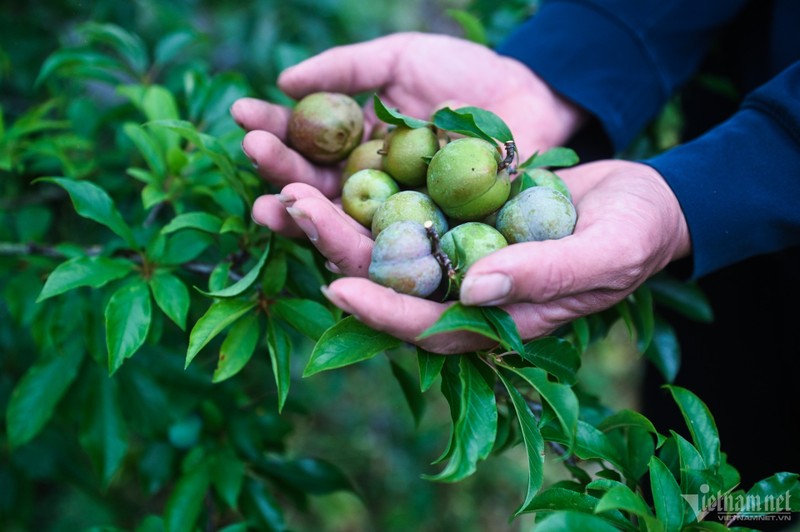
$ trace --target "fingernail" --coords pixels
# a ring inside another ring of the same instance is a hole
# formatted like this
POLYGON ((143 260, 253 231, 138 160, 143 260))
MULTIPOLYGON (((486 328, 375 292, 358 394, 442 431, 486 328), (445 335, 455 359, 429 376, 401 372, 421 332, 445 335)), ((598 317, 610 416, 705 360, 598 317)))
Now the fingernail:
POLYGON ((239 121, 235 114, 234 109, 235 104, 232 104, 229 108, 229 114, 232 118, 233 120, 240 128, 245 129, 243 124, 239 121))
POLYGON ((285 206, 287 207, 291 207, 294 203, 296 200, 296 198, 290 195, 280 193, 276 195, 277 199, 285 206))
POLYGON ((326 261, 325 264, 325 268, 329 271, 336 274, 341 274, 342 272, 335 264, 330 261, 326 261))
POLYGON ((295 222, 306 234, 310 241, 314 242, 318 240, 319 236, 317 229, 306 212, 294 207, 288 207, 286 210, 292 217, 295 222))
MULTIPOLYGON (((325 297, 332 303, 338 307, 342 309, 347 311, 348 306, 338 295, 331 291, 327 285, 321 285, 320 290, 325 297)), ((362 321, 359 316, 351 312, 350 313, 356 320, 362 321)))
POLYGON ((512 289, 512 281, 510 277, 504 274, 495 273, 490 274, 467 277, 462 284, 460 291, 460 299, 463 304, 470 305, 482 305, 486 306, 500 304, 510 293, 512 289))
POLYGON ((244 142, 241 143, 241 148, 243 152, 251 162, 254 168, 258 168, 258 165, 255 159, 249 154, 245 148, 244 142))

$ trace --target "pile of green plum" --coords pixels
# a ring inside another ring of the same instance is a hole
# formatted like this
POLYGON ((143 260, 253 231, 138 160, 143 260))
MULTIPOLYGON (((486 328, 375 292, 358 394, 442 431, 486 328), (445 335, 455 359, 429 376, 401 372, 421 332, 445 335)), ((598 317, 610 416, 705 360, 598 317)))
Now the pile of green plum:
POLYGON ((380 132, 364 139, 364 117, 360 105, 348 95, 322 92, 310 95, 299 101, 292 114, 288 129, 289 145, 309 159, 321 164, 344 164, 342 176, 342 207, 346 213, 370 230, 375 241, 369 272, 371 280, 402 293, 422 297, 449 291, 474 262, 494 251, 518 243, 562 238, 573 233, 577 217, 568 188, 556 174, 538 165, 531 165, 532 158, 517 167, 513 166, 516 155, 513 140, 498 143, 487 133, 499 119, 487 111, 469 107, 462 113, 448 109, 446 124, 455 124, 454 130, 443 129, 439 124, 410 118, 385 108, 376 96, 376 112, 389 122, 373 129, 380 132))

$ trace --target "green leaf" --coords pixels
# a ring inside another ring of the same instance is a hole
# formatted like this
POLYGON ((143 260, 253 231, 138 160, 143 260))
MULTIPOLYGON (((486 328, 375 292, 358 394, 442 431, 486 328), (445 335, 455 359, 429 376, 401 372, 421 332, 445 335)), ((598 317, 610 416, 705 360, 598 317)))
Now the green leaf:
POLYGON ((303 377, 307 377, 323 371, 339 368, 372 358, 381 352, 399 345, 399 340, 387 334, 372 329, 352 316, 348 316, 337 323, 326 331, 316 343, 303 373, 303 377))
MULTIPOLYGON (((497 411, 494 392, 475 364, 481 362, 473 361, 473 357, 463 355, 459 357, 459 368, 457 377, 460 387, 460 394, 456 397, 448 397, 448 401, 455 400, 457 404, 451 403, 451 415, 453 419, 450 448, 448 452, 449 460, 444 469, 436 475, 423 477, 429 480, 447 482, 457 482, 475 473, 478 461, 485 459, 492 450, 497 430, 497 411)), ((443 378, 454 378, 450 372, 443 372, 443 378)))
POLYGON ((239 216, 231 215, 226 218, 222 223, 222 225, 219 230, 219 233, 222 234, 231 232, 233 233, 242 234, 246 232, 246 226, 244 220, 239 216))
POLYGON ((228 285, 231 263, 226 261, 224 261, 216 265, 209 276, 208 283, 210 291, 217 291, 228 285))
MULTIPOLYGON (((550 487, 539 494, 534 498, 527 511, 535 512, 538 516, 553 512, 577 512, 594 516, 599 501, 595 497, 569 489, 554 487, 550 487)), ((619 528, 634 532, 638 530, 618 511, 613 511, 599 517, 619 528)))
POLYGON ((522 395, 499 371, 498 376, 508 392, 515 410, 523 438, 528 464, 528 478, 526 495, 523 502, 514 513, 515 516, 523 512, 534 511, 531 506, 533 500, 542 485, 544 474, 544 442, 538 427, 538 423, 522 395))
POLYGON ((637 331, 637 347, 640 353, 644 353, 650 345, 654 336, 654 317, 652 293, 646 285, 642 285, 632 294, 633 298, 632 311, 632 319, 637 331))
POLYGON ((122 464, 128 448, 128 436, 124 417, 120 407, 118 382, 103 372, 95 369, 92 372, 94 382, 88 388, 87 398, 82 411, 82 427, 80 437, 80 443, 90 457, 100 475, 104 486, 108 486, 113 476, 122 464))
POLYGON ((538 152, 534 154, 524 162, 519 165, 519 169, 530 169, 540 167, 549 167, 553 168, 574 166, 579 163, 579 158, 576 152, 570 148, 562 147, 555 147, 540 154, 538 152))
POLYGON ((210 481, 215 490, 223 501, 233 510, 238 510, 238 500, 244 481, 246 470, 245 464, 229 449, 225 450, 214 456, 210 467, 210 481))
POLYGON ((232 298, 240 295, 250 288, 259 278, 266 262, 270 248, 269 241, 268 241, 259 259, 253 268, 237 282, 225 288, 215 291, 207 292, 195 287, 201 293, 209 297, 222 298, 232 298))
POLYGON ((270 308, 272 314, 285 321, 298 331, 314 340, 319 340, 325 332, 335 324, 335 319, 329 310, 323 305, 315 301, 307 299, 281 298, 274 302, 270 308))
POLYGON ((388 108, 376 94, 373 97, 374 108, 377 118, 388 124, 398 126, 403 126, 411 128, 417 128, 426 127, 430 125, 429 121, 422 120, 405 115, 394 109, 388 108))
POLYGON ((268 321, 268 331, 267 336, 269 353, 274 377, 278 394, 278 411, 281 412, 287 398, 291 381, 291 356, 292 346, 288 333, 282 325, 270 317, 268 321))
POLYGON ((767 515, 771 513, 782 512, 800 512, 800 485, 798 473, 780 472, 756 483, 747 493, 744 498, 745 503, 737 513, 737 516, 746 516, 751 517, 767 515))
POLYGON ((170 318, 181 330, 185 330, 187 316, 190 303, 190 297, 188 288, 182 281, 170 272, 162 270, 157 270, 151 277, 149 281, 149 285, 156 303, 166 316, 170 318))
POLYGON ((486 135, 503 143, 514 140, 512 133, 507 125, 499 116, 492 112, 478 107, 470 106, 458 108, 455 112, 463 116, 471 117, 477 127, 486 135))
POLYGON ((709 302, 699 287, 694 283, 682 282, 662 274, 649 279, 646 284, 652 291, 654 299, 657 303, 662 304, 693 320, 705 323, 713 322, 713 311, 709 302))
POLYGON ((305 458, 290 460, 274 457, 256 462, 256 467, 264 472, 285 482, 297 489, 313 495, 323 495, 339 491, 355 491, 351 481, 346 476, 337 466, 324 460, 313 458, 305 458))
POLYGON ((49 421, 55 408, 77 375, 83 356, 84 351, 80 345, 68 344, 48 358, 39 360, 24 373, 11 394, 6 412, 6 427, 9 446, 13 449, 19 447, 34 438, 49 421))
POLYGON ((679 407, 692 437, 693 442, 702 455, 706 465, 714 471, 720 464, 720 443, 718 431, 712 415, 707 406, 694 394, 684 388, 671 385, 665 385, 672 395, 679 407))
POLYGON ((591 333, 588 321, 587 319, 582 317, 574 320, 571 324, 577 346, 578 353, 585 351, 587 348, 591 339, 591 333))
POLYGON ((578 399, 570 386, 549 381, 547 372, 538 368, 512 368, 508 368, 527 382, 553 410, 563 430, 563 434, 568 437, 568 450, 571 451, 575 442, 574 438, 577 430, 579 407, 578 399))
POLYGON ((483 131, 480 126, 476 123, 475 118, 471 113, 464 113, 448 108, 443 108, 436 112, 433 117, 433 123, 437 128, 448 131, 471 137, 480 138, 496 146, 494 138, 489 134, 483 131))
POLYGON ((432 385, 439 375, 446 360, 446 356, 429 352, 417 346, 417 354, 420 382, 420 388, 422 392, 426 392, 432 385))
POLYGON ((202 348, 228 326, 232 324, 256 306, 256 301, 237 299, 224 299, 213 302, 207 311, 195 324, 190 334, 189 343, 186 358, 185 367, 187 367, 202 348))
POLYGON ((623 484, 617 484, 609 489, 600 499, 595 506, 594 512, 598 514, 609 512, 625 511, 643 519, 647 527, 647 532, 660 532, 664 529, 660 522, 656 520, 650 508, 640 494, 633 491, 627 486, 623 484))
POLYGON ((245 483, 244 498, 245 514, 251 517, 249 520, 254 520, 251 526, 257 530, 261 530, 273 532, 283 532, 288 530, 285 521, 281 507, 271 494, 267 490, 263 482, 251 479, 245 483))
POLYGON ((36 301, 40 302, 51 297, 58 295, 78 287, 87 286, 98 288, 113 280, 121 278, 133 271, 134 265, 131 261, 100 256, 88 257, 82 256, 70 259, 60 264, 50 274, 36 301))
POLYGON ((154 262, 160 265, 168 266, 185 264, 195 259, 203 253, 213 241, 213 237, 205 233, 187 228, 187 229, 170 235, 166 238, 166 242, 161 253, 149 257, 154 262))
POLYGON ((191 212, 181 214, 172 219, 167 225, 162 228, 161 233, 166 234, 188 228, 195 229, 214 234, 220 231, 222 224, 222 220, 216 216, 203 212, 191 212))
POLYGON ((480 19, 467 11, 460 9, 447 9, 446 14, 457 22, 461 28, 464 34, 464 38, 472 42, 483 45, 489 45, 484 26, 480 19))
POLYGON ((195 525, 203 506, 206 494, 210 485, 210 478, 208 468, 202 461, 197 467, 186 473, 178 480, 167 501, 164 513, 164 532, 191 532, 195 529, 195 525))
POLYGON ((141 278, 137 278, 118 289, 111 297, 105 309, 106 340, 108 352, 109 373, 112 374, 119 369, 125 359, 129 358, 144 344, 150 327, 152 316, 152 306, 150 294, 147 285, 141 278))
POLYGON ((140 75, 144 74, 148 66, 148 57, 145 45, 139 37, 114 24, 89 22, 80 26, 78 30, 81 35, 90 42, 106 44, 124 59, 134 73, 140 75))
POLYGON ((235 375, 245 366, 252 356, 258 342, 259 334, 258 317, 254 312, 235 322, 231 328, 221 346, 217 365, 211 381, 215 383, 221 382, 235 375))
POLYGON ((681 495, 680 487, 667 466, 657 457, 653 456, 649 463, 651 488, 657 517, 666 532, 678 531, 682 528, 685 501, 681 495))
POLYGON ((555 512, 547 516, 541 520, 537 520, 536 527, 536 532, 553 532, 576 531, 599 532, 618 532, 618 528, 608 522, 602 518, 594 515, 572 511, 565 511, 561 512, 555 512))
POLYGON ((180 55, 183 51, 197 40, 197 34, 188 30, 180 30, 163 37, 156 45, 154 55, 154 61, 156 65, 163 65, 171 61, 180 55))
POLYGON ((393 375, 399 384, 413 417, 416 426, 418 427, 424 413, 426 404, 418 385, 414 378, 403 368, 393 360, 390 359, 390 366, 393 375))
POLYGON ((567 384, 575 384, 577 376, 577 372, 581 364, 580 355, 573 345, 568 341, 562 338, 554 336, 550 336, 537 339, 526 344, 524 351, 520 354, 523 359, 555 376, 561 381, 567 384))
POLYGON ((57 73, 64 77, 69 77, 85 79, 95 79, 113 84, 119 83, 125 77, 124 65, 103 53, 81 49, 61 49, 48 56, 42 65, 33 87, 38 87, 53 75, 57 73))
POLYGON ((115 206, 113 201, 104 189, 88 181, 78 181, 65 178, 40 178, 35 182, 46 182, 55 184, 63 188, 69 195, 76 211, 80 216, 90 219, 107 227, 123 239, 132 248, 138 249, 138 245, 135 240, 132 232, 115 206))
POLYGON ((417 339, 422 339, 437 334, 458 331, 469 331, 482 335, 499 343, 500 339, 491 323, 487 319, 480 307, 469 306, 465 306, 459 303, 455 303, 442 313, 438 320, 430 327, 421 334, 417 339))
POLYGON ((123 130, 134 144, 153 173, 161 180, 166 177, 167 173, 166 161, 163 146, 144 129, 136 123, 128 122, 123 125, 123 130))
POLYGON ((667 382, 672 383, 679 372, 681 356, 680 345, 674 330, 672 326, 663 319, 657 316, 654 321, 653 338, 649 348, 644 352, 644 357, 651 361, 659 371, 667 382))
POLYGON ((499 338, 501 343, 505 349, 519 353, 523 353, 525 348, 515 323, 509 314, 498 307, 480 307, 485 318, 491 325, 499 338))
POLYGON ((657 447, 661 447, 666 440, 666 437, 660 434, 650 420, 640 413, 629 409, 623 409, 607 417, 596 427, 605 433, 616 429, 629 428, 634 427, 642 429, 656 436, 657 440, 657 447))

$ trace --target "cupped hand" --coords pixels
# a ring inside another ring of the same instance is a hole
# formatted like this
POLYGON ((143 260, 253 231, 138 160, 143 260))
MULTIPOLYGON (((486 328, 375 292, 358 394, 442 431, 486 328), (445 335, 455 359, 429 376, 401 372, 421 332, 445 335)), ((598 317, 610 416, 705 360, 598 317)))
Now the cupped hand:
MULTIPOLYGON (((556 94, 527 67, 513 59, 499 55, 486 47, 449 36, 414 33, 400 33, 361 43, 333 48, 284 71, 277 80, 280 90, 297 99, 314 92, 325 91, 353 94, 377 92, 384 102, 410 116, 427 119, 442 105, 474 105, 494 112, 504 119, 513 131, 522 157, 564 143, 583 121, 582 112, 556 94)), ((340 192, 339 168, 313 165, 285 144, 290 109, 259 100, 244 97, 233 104, 231 112, 235 120, 248 132, 243 141, 243 149, 265 179, 278 186, 306 182, 330 198, 336 198, 340 192)), ((366 110, 368 128, 377 122, 369 103, 366 110)))
MULTIPOLYGON (((640 163, 612 160, 587 164, 559 172, 572 191, 578 214, 578 221, 573 235, 557 240, 516 244, 496 252, 476 262, 465 276, 460 295, 462 303, 470 305, 500 305, 511 314, 524 339, 542 336, 575 319, 610 307, 631 293, 648 278, 673 260, 688 255, 690 248, 688 229, 677 200, 663 178, 652 168, 640 163)), ((444 334, 417 340, 418 335, 435 322, 446 308, 445 304, 400 294, 365 279, 372 243, 368 235, 334 205, 311 187, 294 185, 283 190, 282 200, 290 207, 290 214, 331 263, 331 268, 348 276, 335 281, 324 291, 332 302, 370 326, 438 353, 460 353, 487 347, 487 342, 472 335, 444 334)), ((258 201, 253 210, 255 220, 265 222, 271 211, 258 201)))

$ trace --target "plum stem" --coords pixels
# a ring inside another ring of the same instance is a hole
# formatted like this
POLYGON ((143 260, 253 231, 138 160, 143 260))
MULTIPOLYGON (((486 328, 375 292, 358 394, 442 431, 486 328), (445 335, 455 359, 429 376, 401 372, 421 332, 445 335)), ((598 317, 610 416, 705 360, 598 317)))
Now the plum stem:
POLYGON ((504 143, 504 147, 506 152, 506 156, 502 162, 498 166, 498 172, 510 167, 514 160, 516 156, 516 146, 514 140, 509 140, 504 143))
POLYGON ((432 221, 428 220, 422 225, 424 226, 428 237, 431 243, 432 254, 439 264, 449 279, 452 281, 456 279, 457 273, 455 268, 447 255, 442 251, 440 238, 436 229, 432 221))

